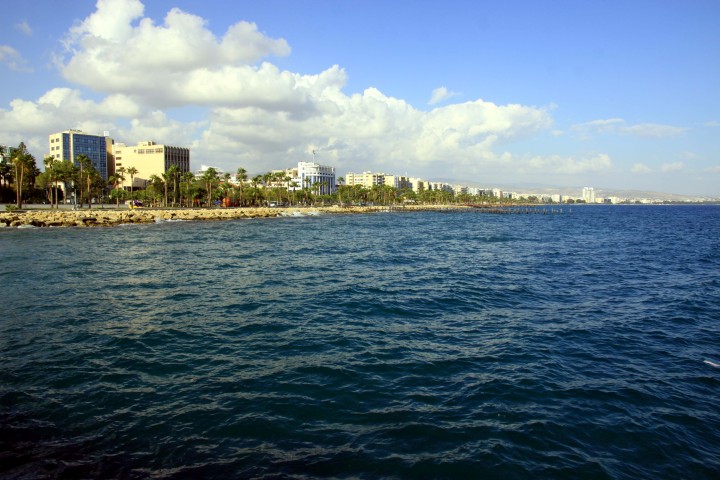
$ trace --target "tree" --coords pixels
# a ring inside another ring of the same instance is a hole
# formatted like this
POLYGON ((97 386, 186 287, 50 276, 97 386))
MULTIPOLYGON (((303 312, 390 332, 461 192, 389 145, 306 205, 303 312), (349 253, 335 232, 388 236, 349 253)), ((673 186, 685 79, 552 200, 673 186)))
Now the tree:
POLYGON ((240 196, 241 206, 243 202, 243 190, 244 182, 247 181, 248 177, 246 170, 241 167, 237 169, 236 175, 236 179, 237 179, 239 183, 240 196))
POLYGON ((165 171, 167 172, 161 174, 161 178, 163 182, 164 195, 164 199, 163 206, 166 207, 168 206, 168 186, 170 182, 172 179, 172 177, 169 171, 165 171))
POLYGON ((127 174, 130 175, 131 181, 130 190, 130 194, 131 200, 133 197, 134 177, 138 172, 139 174, 138 170, 134 167, 129 167, 127 170, 127 174))
POLYGON ((174 207, 177 201, 178 191, 178 180, 181 172, 179 166, 174 164, 168 168, 167 173, 172 181, 173 189, 173 201, 172 203, 174 207))
POLYGON ((12 177, 12 166, 8 163, 4 157, 0 163, 0 186, 7 186, 11 183, 12 177))
POLYGON ((122 198, 124 198, 124 195, 122 195, 118 192, 123 192, 125 191, 117 187, 124 181, 124 177, 118 168, 115 174, 111 175, 109 178, 109 184, 113 185, 113 190, 111 193, 111 197, 114 197, 116 199, 117 205, 119 208, 119 203, 122 198))
POLYGON ((79 181, 78 181, 80 188, 80 204, 82 208, 84 196, 87 196, 88 208, 91 208, 92 194, 91 190, 96 179, 99 178, 99 174, 92 163, 91 159, 83 154, 81 154, 76 157, 76 162, 79 166, 79 181))
POLYGON ((148 182, 149 182, 145 192, 146 198, 150 198, 152 201, 154 206, 156 206, 162 194, 163 189, 165 185, 163 179, 158 176, 153 174, 149 177, 148 182))
POLYGON ((219 176, 215 168, 210 167, 203 173, 202 178, 207 190, 208 194, 208 205, 211 206, 212 204, 212 189, 214 185, 218 182, 219 176))
POLYGON ((190 208, 191 204, 191 199, 190 190, 191 184, 194 179, 195 178, 193 173, 191 172, 185 172, 182 177, 186 184, 187 200, 187 207, 190 208))
POLYGON ((16 204, 17 208, 22 208, 23 198, 23 190, 25 186, 32 186, 37 169, 34 156, 29 153, 24 143, 22 141, 18 147, 11 153, 11 163, 13 170, 13 175, 15 183, 16 197, 16 204))

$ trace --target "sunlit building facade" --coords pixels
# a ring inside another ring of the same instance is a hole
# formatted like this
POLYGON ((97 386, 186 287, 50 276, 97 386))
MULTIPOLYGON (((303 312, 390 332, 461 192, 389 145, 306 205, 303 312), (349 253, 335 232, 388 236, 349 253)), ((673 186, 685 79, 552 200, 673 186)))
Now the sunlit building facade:
POLYGON ((134 188, 145 188, 150 178, 155 175, 161 178, 173 165, 177 166, 181 174, 190 171, 190 152, 188 148, 158 144, 153 141, 145 141, 133 146, 128 146, 121 143, 116 144, 114 148, 114 162, 112 173, 122 167, 127 172, 133 166, 138 172, 131 178, 126 172, 124 186, 128 186, 131 180, 134 188))
POLYGON ((69 160, 75 162, 79 155, 84 155, 88 157, 92 163, 94 167, 100 174, 104 180, 108 180, 109 170, 109 164, 112 164, 113 146, 113 140, 106 131, 103 135, 94 135, 83 132, 79 130, 68 130, 61 132, 49 135, 49 155, 56 161, 62 161, 69 160))

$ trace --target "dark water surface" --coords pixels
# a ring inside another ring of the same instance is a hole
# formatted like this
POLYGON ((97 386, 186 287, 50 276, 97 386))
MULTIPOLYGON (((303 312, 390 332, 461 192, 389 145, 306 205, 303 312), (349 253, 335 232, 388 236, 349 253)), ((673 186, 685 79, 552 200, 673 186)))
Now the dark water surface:
POLYGON ((720 206, 587 206, 559 215, 487 215, 476 213, 400 213, 150 225, 86 229, 5 229, 0 232, 0 476, 7 478, 574 478, 720 478, 720 369, 704 361, 720 364, 720 206))

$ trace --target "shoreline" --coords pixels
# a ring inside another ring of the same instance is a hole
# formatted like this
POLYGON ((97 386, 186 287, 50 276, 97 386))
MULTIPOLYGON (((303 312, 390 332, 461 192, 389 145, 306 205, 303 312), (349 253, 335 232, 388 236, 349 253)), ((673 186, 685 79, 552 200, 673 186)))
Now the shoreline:
POLYGON ((442 205, 363 206, 284 207, 276 208, 266 207, 174 208, 160 209, 113 209, 51 210, 47 209, 23 210, 12 212, 0 212, 0 227, 109 227, 125 224, 147 224, 170 220, 199 221, 213 221, 261 218, 304 216, 323 214, 352 214, 385 212, 458 210, 470 210, 469 206, 448 204, 442 205))

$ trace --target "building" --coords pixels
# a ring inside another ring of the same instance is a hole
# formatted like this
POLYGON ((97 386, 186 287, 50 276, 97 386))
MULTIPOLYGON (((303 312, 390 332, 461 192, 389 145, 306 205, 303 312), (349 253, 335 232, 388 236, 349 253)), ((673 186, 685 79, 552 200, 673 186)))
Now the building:
POLYGON ((595 203, 595 195, 594 188, 592 187, 584 187, 582 193, 582 199, 587 203, 595 203))
POLYGON ((323 166, 313 162, 299 162, 297 170, 298 171, 297 178, 293 179, 301 188, 308 188, 313 189, 314 185, 318 185, 318 194, 331 194, 336 190, 335 167, 323 166))
POLYGON ((49 135, 49 154, 54 160, 59 161, 69 160, 75 162, 78 155, 84 155, 88 157, 92 163, 94 167, 100 174, 105 181, 110 173, 109 168, 112 161, 113 149, 113 140, 106 131, 103 135, 94 135, 88 134, 79 130, 67 130, 62 132, 56 133, 49 135))
POLYGON ((411 189, 411 184, 408 178, 404 176, 392 175, 385 175, 384 180, 384 185, 386 185, 400 190, 405 189, 411 189))
POLYGON ((3 145, 0 145, 0 162, 5 162, 9 163, 13 152, 16 150, 16 147, 7 146, 3 145))
POLYGON ((371 188, 377 185, 384 185, 385 183, 386 174, 382 173, 375 173, 368 171, 361 173, 348 173, 345 178, 345 184, 348 186, 354 186, 358 185, 367 188, 371 188))
MULTIPOLYGON (((145 188, 151 176, 155 175, 160 177, 168 171, 171 166, 177 166, 181 174, 190 171, 190 152, 188 148, 158 144, 153 141, 145 141, 131 147, 121 143, 116 144, 113 150, 114 154, 114 160, 111 174, 121 168, 127 170, 133 167, 138 171, 132 178, 133 188, 145 188)), ((129 175, 125 173, 126 180, 123 184, 127 186, 130 179, 129 175)))

